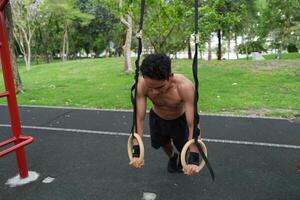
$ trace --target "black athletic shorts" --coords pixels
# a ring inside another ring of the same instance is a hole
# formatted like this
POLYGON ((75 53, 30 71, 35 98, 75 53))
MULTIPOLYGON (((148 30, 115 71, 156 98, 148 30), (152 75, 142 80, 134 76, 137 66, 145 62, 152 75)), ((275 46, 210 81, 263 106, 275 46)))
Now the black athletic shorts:
POLYGON ((174 145, 177 149, 180 152, 185 144, 188 140, 188 128, 186 120, 185 114, 184 114, 176 119, 172 120, 167 120, 160 118, 151 108, 150 112, 149 121, 150 126, 151 144, 153 148, 157 149, 168 144, 172 140, 174 145))

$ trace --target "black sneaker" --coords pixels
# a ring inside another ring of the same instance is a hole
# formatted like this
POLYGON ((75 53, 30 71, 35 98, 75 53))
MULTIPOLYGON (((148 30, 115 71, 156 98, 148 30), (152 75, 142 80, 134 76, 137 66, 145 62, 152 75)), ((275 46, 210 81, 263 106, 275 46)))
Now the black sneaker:
POLYGON ((178 155, 176 152, 173 157, 170 158, 168 164, 167 168, 168 172, 173 173, 177 172, 178 167, 177 165, 177 161, 178 155))

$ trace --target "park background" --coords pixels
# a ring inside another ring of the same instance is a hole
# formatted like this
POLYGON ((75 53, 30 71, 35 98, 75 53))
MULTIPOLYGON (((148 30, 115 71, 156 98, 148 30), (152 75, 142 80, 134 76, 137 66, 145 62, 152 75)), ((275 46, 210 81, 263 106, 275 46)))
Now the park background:
MULTIPOLYGON (((28 105, 115 109, 132 109, 130 98, 130 88, 134 81, 134 64, 137 48, 136 36, 140 12, 140 1, 106 0, 13 0, 6 8, 6 18, 9 29, 13 69, 19 105, 28 105)), ((300 114, 300 12, 300 2, 296 0, 255 0, 251 1, 241 0, 236 1, 226 0, 200 1, 199 12, 199 33, 200 37, 199 68, 200 92, 199 111, 205 113, 282 117, 293 118, 300 114)), ((193 33, 194 29, 194 1, 170 0, 146 0, 143 37, 143 55, 154 53, 165 53, 171 57, 174 72, 183 74, 192 80, 192 58, 194 51, 193 33)), ((1 78, 0 90, 4 91, 4 85, 1 78)), ((1 99, 0 104, 6 104, 6 99, 1 99)))

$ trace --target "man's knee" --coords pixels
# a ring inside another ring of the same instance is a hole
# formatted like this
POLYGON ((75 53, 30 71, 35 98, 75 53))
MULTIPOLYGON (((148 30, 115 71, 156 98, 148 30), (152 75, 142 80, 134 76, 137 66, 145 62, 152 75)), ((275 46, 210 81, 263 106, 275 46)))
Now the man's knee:
POLYGON ((172 143, 171 142, 170 140, 164 140, 156 141, 152 140, 151 142, 151 146, 156 149, 160 149, 158 148, 162 147, 164 148, 172 143))

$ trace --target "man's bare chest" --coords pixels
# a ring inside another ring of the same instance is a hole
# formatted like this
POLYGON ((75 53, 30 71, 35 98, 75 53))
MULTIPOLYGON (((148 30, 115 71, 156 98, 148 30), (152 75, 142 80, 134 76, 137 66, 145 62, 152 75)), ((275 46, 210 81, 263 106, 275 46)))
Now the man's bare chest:
POLYGON ((182 105, 182 100, 178 93, 175 91, 170 91, 170 92, 157 95, 155 95, 150 92, 148 94, 149 99, 157 106, 170 107, 177 107, 182 105))

